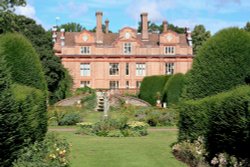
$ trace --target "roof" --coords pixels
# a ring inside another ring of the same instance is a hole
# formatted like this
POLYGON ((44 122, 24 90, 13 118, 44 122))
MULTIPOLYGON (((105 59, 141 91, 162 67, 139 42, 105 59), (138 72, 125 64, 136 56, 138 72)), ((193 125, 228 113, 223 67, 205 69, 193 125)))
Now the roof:
MULTIPOLYGON (((145 47, 146 46, 159 46, 160 34, 156 33, 149 33, 149 40, 145 41, 142 40, 142 36, 141 34, 137 34, 137 39, 143 43, 145 47)), ((103 46, 112 46, 112 45, 119 37, 119 33, 111 33, 105 34, 104 32, 103 41, 103 46)), ((65 46, 69 46, 69 47, 77 45, 75 43, 75 37, 81 34, 81 32, 65 32, 65 46)), ((186 34, 178 34, 179 38, 180 36, 180 41, 179 45, 182 46, 188 46, 188 43, 186 38, 186 34)), ((61 32, 58 32, 57 37, 57 41, 59 44, 60 40, 61 32)), ((95 36, 95 32, 89 32, 92 34, 95 36)))

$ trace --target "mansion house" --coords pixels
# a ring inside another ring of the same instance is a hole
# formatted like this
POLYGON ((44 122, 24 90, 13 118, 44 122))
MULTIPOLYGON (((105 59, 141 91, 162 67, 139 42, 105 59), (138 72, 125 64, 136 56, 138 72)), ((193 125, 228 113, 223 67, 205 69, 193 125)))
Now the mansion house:
POLYGON ((148 13, 141 13, 142 32, 138 33, 136 29, 129 27, 121 28, 118 33, 109 33, 109 20, 105 21, 106 28, 103 33, 102 24, 103 12, 96 12, 96 32, 92 32, 85 30, 81 32, 65 32, 63 28, 58 33, 56 27, 53 28, 53 34, 54 48, 56 55, 60 57, 63 65, 67 68, 74 81, 74 88, 77 88, 87 86, 98 89, 106 89, 135 90, 139 88, 142 81, 145 76, 158 75, 169 75, 177 73, 186 73, 191 67, 193 58, 191 32, 189 30, 184 34, 180 34, 168 29, 167 21, 163 21, 163 32, 148 32, 148 13))

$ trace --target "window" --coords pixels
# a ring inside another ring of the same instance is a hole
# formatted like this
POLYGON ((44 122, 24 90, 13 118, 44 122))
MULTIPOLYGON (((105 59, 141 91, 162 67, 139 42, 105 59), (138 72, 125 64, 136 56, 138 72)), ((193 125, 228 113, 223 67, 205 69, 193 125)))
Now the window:
POLYGON ((129 81, 126 81, 126 89, 129 89, 129 81))
POLYGON ((125 72, 126 75, 129 75, 129 63, 126 63, 126 67, 125 72))
POLYGON ((146 67, 145 63, 136 63, 136 76, 145 76, 146 72, 146 67))
POLYGON ((90 64, 88 63, 81 63, 80 68, 80 75, 83 76, 90 76, 90 64))
POLYGON ((136 81, 136 88, 140 88, 141 84, 141 81, 136 81))
POLYGON ((166 63, 166 73, 167 75, 171 75, 174 74, 174 63, 166 63))
POLYGON ((82 48, 81 46, 80 53, 83 54, 90 54, 90 47, 88 46, 83 46, 82 48))
POLYGON ((87 87, 85 86, 90 87, 90 81, 81 81, 80 87, 87 87))
POLYGON ((119 81, 110 81, 110 89, 118 89, 119 87, 119 81))
POLYGON ((132 47, 131 43, 124 43, 124 54, 131 54, 132 52, 132 47))
POLYGON ((110 75, 119 75, 119 63, 110 63, 110 65, 109 69, 110 75))
POLYGON ((169 46, 165 47, 165 54, 168 55, 174 55, 175 53, 175 47, 173 46, 169 46))

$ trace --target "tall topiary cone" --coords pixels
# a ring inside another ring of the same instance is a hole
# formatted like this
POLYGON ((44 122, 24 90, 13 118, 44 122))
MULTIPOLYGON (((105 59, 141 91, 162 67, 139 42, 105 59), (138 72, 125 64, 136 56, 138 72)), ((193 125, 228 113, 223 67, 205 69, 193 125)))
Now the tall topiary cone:
POLYGON ((249 83, 250 69, 250 35, 246 31, 236 28, 230 28, 219 31, 202 46, 194 60, 192 68, 187 75, 186 81, 186 85, 184 91, 183 96, 188 99, 194 99, 201 98, 219 93, 228 90, 237 86, 247 84, 249 83))

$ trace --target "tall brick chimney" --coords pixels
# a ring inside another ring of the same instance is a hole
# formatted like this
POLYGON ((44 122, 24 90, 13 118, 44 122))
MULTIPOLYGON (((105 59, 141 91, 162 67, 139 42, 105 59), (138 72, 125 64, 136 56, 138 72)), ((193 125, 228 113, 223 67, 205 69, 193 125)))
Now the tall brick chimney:
POLYGON ((103 39, 102 24, 102 19, 103 13, 101 12, 96 12, 96 23, 97 21, 96 28, 96 43, 103 43, 103 39))
POLYGON ((168 29, 168 25, 166 20, 164 20, 163 23, 163 33, 166 33, 168 29))
POLYGON ((109 20, 107 18, 105 21, 105 33, 108 34, 109 32, 109 20))
POLYGON ((141 16, 142 31, 142 40, 148 40, 149 36, 148 33, 148 13, 142 13, 141 16))

